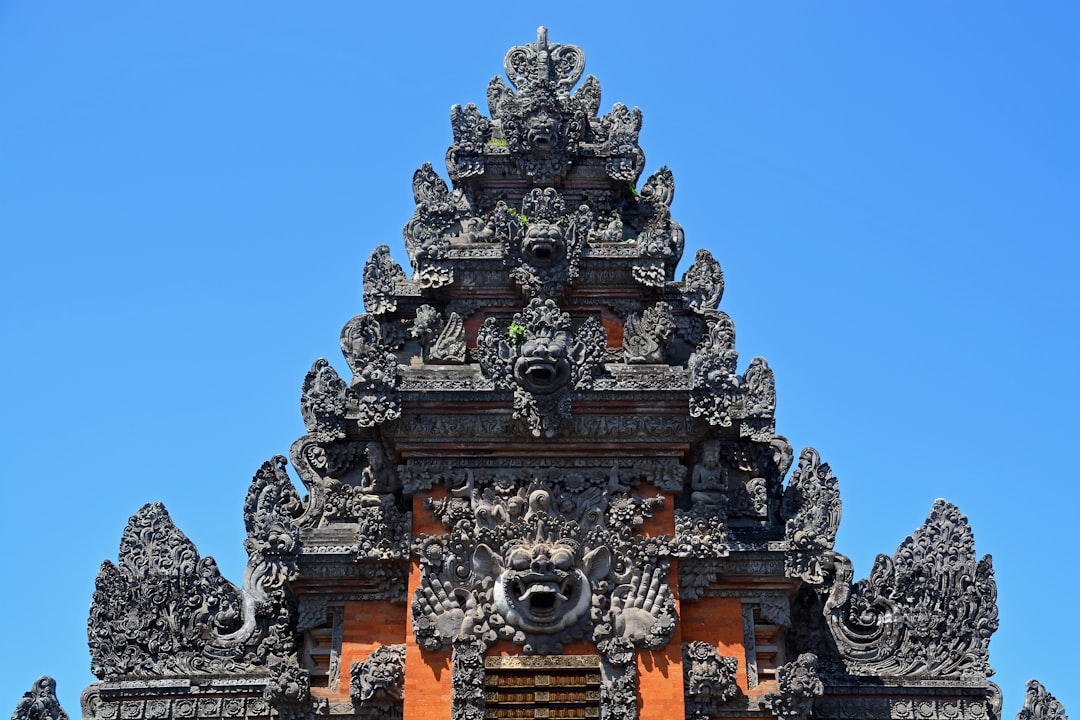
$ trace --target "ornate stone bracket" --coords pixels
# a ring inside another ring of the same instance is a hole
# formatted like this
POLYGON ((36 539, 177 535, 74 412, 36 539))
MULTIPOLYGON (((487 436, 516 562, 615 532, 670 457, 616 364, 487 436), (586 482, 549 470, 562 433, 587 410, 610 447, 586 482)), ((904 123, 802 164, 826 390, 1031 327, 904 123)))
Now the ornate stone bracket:
POLYGON ((421 288, 437 288, 453 283, 453 267, 446 261, 451 237, 462 234, 468 219, 476 215, 467 197, 461 190, 450 190, 443 179, 436 174, 430 163, 426 163, 414 173, 413 190, 416 208, 413 218, 407 223, 403 231, 406 248, 415 273, 414 278, 421 288))
POLYGON ((736 423, 741 437, 746 437, 759 442, 769 442, 774 435, 776 399, 774 374, 763 358, 755 357, 742 377, 737 374, 738 353, 734 348, 735 333, 733 321, 724 313, 716 311, 710 315, 709 331, 689 359, 688 364, 691 373, 690 414, 694 417, 701 417, 714 426, 731 427, 736 423))
POLYGON ((364 266, 363 275, 363 299, 366 312, 377 316, 392 312, 397 308, 396 286, 407 279, 400 265, 393 260, 388 245, 379 245, 372 253, 364 266))
POLYGON ((664 283, 673 279, 675 268, 681 258, 685 243, 684 232, 681 226, 671 218, 670 206, 674 196, 674 180, 671 171, 665 166, 648 178, 642 188, 638 197, 637 213, 646 219, 637 237, 637 244, 643 259, 655 259, 656 263, 637 263, 633 269, 635 278, 646 286, 663 287, 664 283))
POLYGON ((688 308, 697 313, 704 315, 717 308, 723 295, 724 285, 724 276, 720 265, 706 248, 697 249, 694 262, 684 275, 682 290, 685 302, 688 308))
POLYGON ((311 715, 311 702, 310 683, 308 671, 299 667, 294 657, 287 659, 276 657, 271 657, 268 664, 270 674, 263 692, 263 697, 269 705, 276 709, 279 720, 301 720, 311 715))

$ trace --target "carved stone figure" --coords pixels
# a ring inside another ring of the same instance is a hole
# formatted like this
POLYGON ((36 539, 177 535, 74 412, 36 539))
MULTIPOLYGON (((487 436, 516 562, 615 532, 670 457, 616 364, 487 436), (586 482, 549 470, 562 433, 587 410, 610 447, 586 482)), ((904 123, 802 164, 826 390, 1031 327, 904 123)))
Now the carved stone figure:
POLYGON ((826 566, 831 562, 829 553, 833 548, 841 517, 841 504, 837 479, 833 476, 828 463, 821 463, 819 454, 812 448, 805 448, 800 455, 798 470, 794 472, 783 497, 781 513, 785 520, 786 567, 788 575, 800 577, 806 582, 819 586, 825 582, 826 566))
POLYGON ((425 362, 436 364, 463 364, 465 360, 466 348, 463 322, 459 314, 451 312, 446 322, 435 308, 425 304, 416 309, 416 318, 410 331, 411 335, 421 343, 425 362))
POLYGON ((737 658, 722 656, 715 647, 705 641, 683 642, 683 658, 684 690, 686 697, 686 716, 688 720, 703 720, 717 714, 717 708, 742 693, 735 678, 738 664, 737 658))
POLYGON ((724 288, 724 276, 720 265, 706 248, 697 250, 694 262, 684 275, 683 280, 683 291, 688 308, 698 313, 703 314, 716 309, 722 297, 724 288))
POLYGON ((631 364, 658 363, 664 362, 668 346, 675 331, 675 322, 667 303, 659 302, 645 310, 641 316, 632 315, 628 318, 624 328, 624 349, 626 362, 631 364))
POLYGON ((432 651, 471 638, 489 645, 501 636, 522 645, 525 653, 556 653, 563 643, 585 636, 590 627, 599 649, 619 657, 637 647, 657 647, 665 644, 675 630, 674 599, 667 585, 667 564, 661 557, 662 548, 654 543, 638 544, 629 536, 661 501, 622 497, 606 502, 601 486, 589 485, 589 489, 572 495, 537 483, 519 490, 511 483, 485 484, 489 481, 469 474, 448 500, 428 504, 449 532, 446 536, 421 539, 419 550, 422 572, 421 584, 413 601, 413 627, 419 645, 432 651), (616 565, 627 569, 622 581, 612 574, 616 565), (638 559, 631 570, 630 556, 638 559))
POLYGON ((398 390, 399 377, 396 358, 387 349, 382 341, 382 332, 379 322, 370 315, 362 314, 350 319, 341 332, 341 349, 353 373, 350 389, 357 395, 358 413, 357 421, 361 427, 370 427, 394 419, 400 415, 400 396, 398 390))
POLYGON ((817 672, 817 656, 807 653, 799 656, 796 660, 777 669, 777 692, 769 696, 767 701, 768 707, 780 717, 795 720, 805 720, 811 716, 814 699, 823 695, 824 686, 817 672))
POLYGON ((12 716, 12 720, 69 720, 68 714, 64 711, 56 697, 56 683, 54 679, 48 676, 43 676, 36 681, 32 687, 19 702, 12 716))
POLYGON ((393 260, 388 245, 379 245, 372 253, 365 265, 363 273, 363 282, 364 286, 363 297, 365 308, 371 315, 381 315, 395 311, 397 306, 396 285, 406 279, 401 266, 393 260))
POLYGON ((693 506, 704 514, 720 514, 725 510, 728 476, 727 470, 720 463, 720 450, 718 441, 713 440, 702 443, 702 461, 695 465, 691 475, 691 499, 693 506))
POLYGON ((578 277, 582 253, 586 238, 593 224, 593 213, 586 204, 571 213, 566 212, 564 200, 554 188, 534 188, 522 199, 520 212, 513 210, 501 201, 497 206, 494 215, 495 237, 503 246, 505 264, 511 268, 511 277, 522 289, 527 298, 555 298, 578 277))
POLYGON ((366 715, 383 720, 398 720, 402 717, 405 673, 405 644, 381 645, 363 661, 355 663, 351 666, 350 697, 355 707, 366 715))

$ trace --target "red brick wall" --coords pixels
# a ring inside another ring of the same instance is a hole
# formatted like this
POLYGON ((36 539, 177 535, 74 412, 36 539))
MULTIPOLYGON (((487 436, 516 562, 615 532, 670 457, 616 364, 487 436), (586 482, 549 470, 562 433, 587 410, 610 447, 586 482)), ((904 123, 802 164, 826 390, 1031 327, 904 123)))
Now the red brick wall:
MULTIPOLYGON (((417 645, 411 626, 411 600, 420 582, 419 562, 413 560, 410 570, 407 599, 409 604, 403 610, 406 627, 405 640, 406 644, 404 710, 404 718, 423 720, 449 720, 451 716, 451 654, 449 650, 442 652, 426 652, 417 645)), ((423 509, 423 498, 417 495, 413 500, 413 535, 443 533, 442 527, 429 511, 423 509)), ((432 498, 444 497, 446 492, 437 487, 431 494, 432 498)))

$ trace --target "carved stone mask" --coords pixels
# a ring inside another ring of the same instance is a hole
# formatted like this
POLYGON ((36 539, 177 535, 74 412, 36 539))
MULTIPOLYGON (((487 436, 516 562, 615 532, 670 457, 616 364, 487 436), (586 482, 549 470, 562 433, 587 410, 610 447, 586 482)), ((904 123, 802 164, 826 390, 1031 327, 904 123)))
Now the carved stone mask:
POLYGON ((480 544, 474 553, 473 566, 478 574, 496 577, 493 594, 495 608, 511 626, 529 632, 549 634, 558 632, 574 624, 590 611, 592 598, 592 583, 606 575, 610 566, 610 553, 607 548, 597 548, 579 559, 576 545, 561 541, 513 545, 501 559, 486 545, 480 544))
POLYGON ((566 244, 562 230, 559 226, 545 221, 541 221, 529 226, 523 245, 523 253, 527 262, 537 267, 546 268, 555 266, 566 257, 566 244))
POLYGON ((571 378, 571 367, 568 358, 569 334, 564 331, 558 331, 551 335, 541 334, 526 340, 521 347, 520 357, 515 361, 513 372, 515 380, 521 387, 534 394, 552 394, 568 384, 571 378))
POLYGON ((542 110, 529 117, 526 126, 526 133, 527 147, 535 152, 546 153, 558 151, 562 143, 558 119, 548 112, 542 110))

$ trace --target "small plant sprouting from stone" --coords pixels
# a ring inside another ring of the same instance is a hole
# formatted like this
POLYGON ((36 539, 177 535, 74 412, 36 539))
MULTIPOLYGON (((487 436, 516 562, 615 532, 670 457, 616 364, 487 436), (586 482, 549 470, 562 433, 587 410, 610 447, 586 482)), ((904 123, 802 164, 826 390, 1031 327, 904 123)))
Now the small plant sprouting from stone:
POLYGON ((508 211, 511 216, 518 220, 523 227, 528 227, 528 220, 526 216, 513 208, 508 208, 508 211))
POLYGON ((632 195, 636 197, 640 195, 639 194, 637 187, 636 189, 636 184, 632 184, 629 186, 629 190, 632 195))
POLYGON ((487 145, 491 147, 504 147, 508 146, 508 141, 504 138, 493 138, 487 142, 487 145))
POLYGON ((526 329, 524 325, 513 321, 509 326, 508 331, 508 338, 509 342, 516 345, 522 343, 526 338, 526 329))

